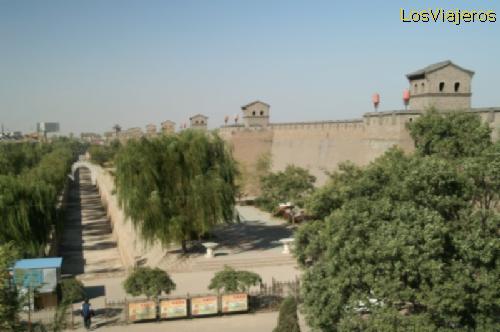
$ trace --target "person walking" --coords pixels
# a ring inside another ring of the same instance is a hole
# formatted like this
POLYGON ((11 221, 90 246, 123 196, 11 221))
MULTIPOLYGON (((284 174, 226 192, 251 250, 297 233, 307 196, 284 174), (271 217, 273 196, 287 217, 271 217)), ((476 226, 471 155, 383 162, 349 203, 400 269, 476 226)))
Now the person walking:
POLYGON ((82 318, 83 316, 84 327, 88 330, 92 329, 91 328, 91 319, 94 315, 94 312, 88 299, 85 299, 84 303, 82 305, 81 312, 82 318))

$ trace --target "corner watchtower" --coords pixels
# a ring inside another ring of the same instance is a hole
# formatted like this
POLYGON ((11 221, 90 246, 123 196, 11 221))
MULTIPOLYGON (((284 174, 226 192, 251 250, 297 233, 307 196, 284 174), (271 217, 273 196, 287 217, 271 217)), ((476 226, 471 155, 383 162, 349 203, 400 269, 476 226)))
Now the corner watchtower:
POLYGON ((411 98, 409 105, 411 110, 425 110, 433 107, 440 111, 461 110, 467 110, 471 108, 471 83, 474 72, 470 70, 460 67, 449 60, 437 63, 406 75, 409 81, 411 98))
POLYGON ((243 119, 245 127, 267 127, 269 123, 269 113, 270 105, 266 103, 257 100, 241 107, 243 114, 243 119))

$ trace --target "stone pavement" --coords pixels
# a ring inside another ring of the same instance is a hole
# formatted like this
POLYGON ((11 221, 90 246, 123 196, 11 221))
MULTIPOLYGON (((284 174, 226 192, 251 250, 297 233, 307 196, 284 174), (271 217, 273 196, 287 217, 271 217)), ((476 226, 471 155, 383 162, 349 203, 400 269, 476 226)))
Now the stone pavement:
MULTIPOLYGON (((94 329, 95 331, 112 332, 164 332, 168 331, 177 332, 246 332, 271 332, 277 324, 278 312, 267 312, 269 313, 247 314, 239 314, 217 317, 210 317, 184 320, 166 321, 147 323, 139 323, 121 326, 105 326, 94 329)), ((300 322, 301 332, 310 332, 304 321, 302 316, 299 316, 300 322)), ((77 332, 84 331, 84 329, 78 329, 77 332)), ((96 321, 97 325, 100 323, 96 321)))
POLYGON ((80 168, 75 177, 75 181, 71 184, 68 201, 68 206, 62 239, 59 250, 63 258, 62 273, 78 276, 80 279, 87 278, 120 275, 124 274, 116 243, 112 237, 110 224, 103 207, 96 187, 91 184, 89 171, 85 168, 80 168))

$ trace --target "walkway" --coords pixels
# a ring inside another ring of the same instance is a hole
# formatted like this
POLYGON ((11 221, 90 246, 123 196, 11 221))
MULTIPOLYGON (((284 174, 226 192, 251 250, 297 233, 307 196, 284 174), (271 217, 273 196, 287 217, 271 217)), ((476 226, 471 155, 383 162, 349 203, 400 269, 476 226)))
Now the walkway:
POLYGON ((62 240, 58 251, 63 258, 62 274, 68 274, 77 275, 79 279, 88 279, 98 277, 107 277, 120 275, 124 273, 117 248, 117 244, 113 239, 110 224, 103 207, 96 187, 91 184, 89 169, 81 168, 75 173, 75 181, 71 184, 68 201, 68 207, 62 240))

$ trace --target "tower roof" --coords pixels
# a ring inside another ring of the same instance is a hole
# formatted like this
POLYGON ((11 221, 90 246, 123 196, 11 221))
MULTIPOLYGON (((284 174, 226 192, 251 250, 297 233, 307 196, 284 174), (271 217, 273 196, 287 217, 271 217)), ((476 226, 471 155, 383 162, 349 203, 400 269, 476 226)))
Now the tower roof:
POLYGON ((461 67, 455 64, 450 60, 446 60, 441 62, 435 63, 421 69, 413 72, 406 75, 409 80, 413 79, 422 78, 423 78, 428 74, 435 71, 443 68, 449 65, 451 65, 462 71, 469 73, 471 76, 474 75, 474 71, 469 70, 461 67))
POLYGON ((208 117, 202 114, 195 114, 197 115, 192 115, 194 116, 190 117, 190 121, 191 120, 195 118, 201 118, 208 119, 208 117))
POLYGON ((270 105, 259 100, 255 100, 257 101, 254 101, 248 104, 241 106, 241 109, 244 110, 249 107, 255 104, 258 104, 259 103, 264 105, 268 107, 270 107, 270 105))

